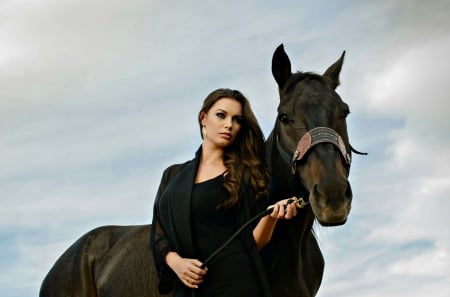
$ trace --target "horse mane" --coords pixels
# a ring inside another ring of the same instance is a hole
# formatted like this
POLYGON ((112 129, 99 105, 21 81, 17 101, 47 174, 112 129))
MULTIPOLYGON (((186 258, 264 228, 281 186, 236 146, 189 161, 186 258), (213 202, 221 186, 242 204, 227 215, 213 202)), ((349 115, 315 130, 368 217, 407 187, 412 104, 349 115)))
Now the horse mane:
POLYGON ((273 152, 279 150, 275 147, 277 146, 278 136, 278 131, 279 121, 278 118, 275 122, 274 126, 265 142, 266 142, 265 151, 265 164, 268 171, 270 175, 273 173, 271 169, 273 162, 273 157, 272 159, 273 152))

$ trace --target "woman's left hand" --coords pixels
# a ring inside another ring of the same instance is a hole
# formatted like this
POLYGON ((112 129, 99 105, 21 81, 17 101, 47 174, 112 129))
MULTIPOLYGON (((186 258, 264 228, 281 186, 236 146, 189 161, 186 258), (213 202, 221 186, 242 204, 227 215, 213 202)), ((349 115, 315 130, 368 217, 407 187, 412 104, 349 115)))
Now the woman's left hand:
POLYGON ((267 208, 273 210, 269 215, 263 217, 259 222, 253 231, 253 234, 258 250, 262 250, 267 244, 270 240, 272 236, 275 227, 279 219, 291 219, 297 215, 297 209, 295 201, 291 200, 293 199, 297 200, 296 196, 292 198, 281 200, 272 205, 267 208), (291 203, 288 202, 292 201, 291 203))
POLYGON ((297 215, 297 208, 295 204, 296 203, 288 203, 290 199, 296 199, 296 197, 292 197, 292 198, 281 200, 270 206, 268 208, 273 207, 273 211, 269 216, 275 219, 290 219, 297 215))

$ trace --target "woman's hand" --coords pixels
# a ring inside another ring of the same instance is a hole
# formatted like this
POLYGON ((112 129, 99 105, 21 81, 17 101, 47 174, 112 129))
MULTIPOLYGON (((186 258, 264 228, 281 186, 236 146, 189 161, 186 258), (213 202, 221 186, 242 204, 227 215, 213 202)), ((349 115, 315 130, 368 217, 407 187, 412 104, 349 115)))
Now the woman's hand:
POLYGON ((295 204, 296 203, 287 203, 293 199, 297 199, 296 197, 292 197, 292 198, 281 200, 270 206, 268 208, 273 207, 273 211, 270 215, 271 218, 276 219, 290 219, 297 215, 297 208, 295 204))
POLYGON ((166 257, 166 262, 176 274, 179 279, 189 288, 198 288, 198 285, 202 283, 204 275, 207 273, 207 268, 201 269, 202 264, 199 260, 195 259, 183 258, 179 256, 176 252, 169 252, 166 257))
POLYGON ((272 208, 272 212, 268 215, 262 218, 257 225, 253 231, 253 236, 255 240, 258 250, 262 250, 267 244, 270 240, 277 222, 280 219, 290 219, 297 215, 297 209, 295 201, 288 203, 297 197, 292 197, 292 198, 281 200, 272 205, 268 207, 268 209, 272 208))

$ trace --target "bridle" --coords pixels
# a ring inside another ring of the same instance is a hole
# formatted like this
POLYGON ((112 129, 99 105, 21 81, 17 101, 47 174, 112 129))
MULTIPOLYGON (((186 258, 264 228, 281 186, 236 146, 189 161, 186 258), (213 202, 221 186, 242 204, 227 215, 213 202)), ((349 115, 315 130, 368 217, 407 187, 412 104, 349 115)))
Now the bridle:
MULTIPOLYGON (((297 166, 296 166, 298 161, 302 160, 306 153, 316 145, 320 143, 330 143, 337 147, 342 156, 346 166, 349 170, 351 163, 351 154, 347 152, 347 150, 342 138, 336 131, 330 128, 326 127, 315 127, 304 134, 300 139, 297 144, 296 151, 292 154, 288 153, 282 146, 279 141, 278 134, 276 136, 276 146, 283 160, 290 164, 292 170, 292 174, 295 174, 297 166)), ((351 150, 357 152, 351 147, 350 145, 351 150)))

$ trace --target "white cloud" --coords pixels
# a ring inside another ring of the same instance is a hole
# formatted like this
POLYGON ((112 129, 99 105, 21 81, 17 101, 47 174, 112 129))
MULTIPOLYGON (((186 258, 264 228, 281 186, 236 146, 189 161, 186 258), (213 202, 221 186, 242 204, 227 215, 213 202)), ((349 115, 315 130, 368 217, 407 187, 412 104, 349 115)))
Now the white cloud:
POLYGON ((165 165, 191 158, 200 140, 195 116, 202 100, 211 89, 224 86, 241 89, 250 99, 265 132, 269 132, 275 120, 277 89, 270 72, 271 55, 278 44, 284 43, 295 69, 322 72, 347 49, 346 61, 341 75, 342 85, 338 90, 353 112, 349 119, 352 144, 370 155, 366 157, 355 156, 351 176, 355 197, 350 219, 345 226, 319 230, 326 263, 325 278, 318 296, 423 296, 432 291, 440 297, 448 292, 449 238, 446 228, 448 224, 449 161, 448 110, 447 53, 450 49, 448 1, 389 1, 364 3, 330 4, 326 1, 264 4, 254 1, 244 3, 199 1, 197 5, 181 1, 119 1, 81 3, 76 1, 3 1, 0 15, 0 152, 1 236, 17 250, 17 258, 0 278, 0 283, 8 296, 30 296, 13 292, 36 292, 40 281, 56 258, 77 238, 94 227, 104 224, 141 224, 150 219, 153 196, 165 165), (19 273, 25 276, 21 284, 13 281, 19 273))

